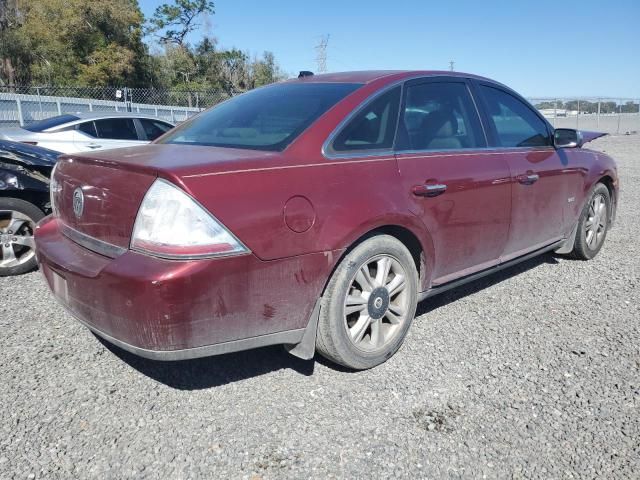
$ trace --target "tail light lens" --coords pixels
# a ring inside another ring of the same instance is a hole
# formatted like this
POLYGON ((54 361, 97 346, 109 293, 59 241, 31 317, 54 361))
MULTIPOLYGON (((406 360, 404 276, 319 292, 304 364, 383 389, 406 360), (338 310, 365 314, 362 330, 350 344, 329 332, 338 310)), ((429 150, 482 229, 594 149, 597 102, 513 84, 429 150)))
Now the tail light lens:
POLYGON ((56 168, 58 164, 56 163, 53 168, 50 175, 50 181, 49 185, 50 195, 50 204, 53 215, 57 217, 58 213, 57 205, 55 199, 61 188, 55 177, 56 168))
POLYGON ((131 242, 131 249, 163 258, 175 259, 196 258, 235 255, 250 252, 242 243, 195 200, 177 186, 159 178, 152 185, 144 197, 135 222, 131 242))

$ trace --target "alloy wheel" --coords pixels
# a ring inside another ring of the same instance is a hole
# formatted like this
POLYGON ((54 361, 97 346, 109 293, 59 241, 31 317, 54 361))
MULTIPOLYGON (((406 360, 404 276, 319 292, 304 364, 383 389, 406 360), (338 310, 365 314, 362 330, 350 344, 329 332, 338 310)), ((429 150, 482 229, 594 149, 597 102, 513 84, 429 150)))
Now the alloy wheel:
POLYGON ((8 268, 21 265, 31 260, 35 254, 35 243, 33 235, 35 225, 32 219, 22 213, 12 210, 0 210, 0 268, 8 268))
POLYGON ((608 215, 606 201, 603 195, 597 194, 591 201, 587 218, 585 225, 586 244, 591 250, 595 250, 603 240, 606 232, 608 215))
POLYGON ((374 351, 382 349, 391 342, 407 320, 410 298, 406 272, 398 260, 389 255, 376 255, 362 264, 351 281, 344 303, 344 317, 349 339, 356 348, 366 351, 374 351))

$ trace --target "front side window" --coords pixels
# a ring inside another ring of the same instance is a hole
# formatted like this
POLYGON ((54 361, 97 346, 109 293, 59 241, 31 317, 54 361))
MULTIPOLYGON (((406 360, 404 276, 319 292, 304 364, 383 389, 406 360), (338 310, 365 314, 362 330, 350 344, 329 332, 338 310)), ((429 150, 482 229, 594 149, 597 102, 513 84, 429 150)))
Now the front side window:
POLYGON ((485 141, 478 115, 466 85, 459 82, 428 82, 424 83, 409 85, 406 90, 406 100, 398 135, 397 150, 446 150, 485 147, 485 141))
POLYGON ((338 102, 361 86, 361 84, 333 83, 302 83, 289 82, 257 89, 231 99, 185 122, 161 139, 159 143, 204 145, 235 148, 276 151, 281 151, 317 119, 338 102))
POLYGON ((133 119, 127 118, 112 118, 108 119, 103 119, 94 121, 97 131, 98 137, 105 139, 128 140, 138 140, 138 136, 135 127, 133 119))
POLYGON ((490 120, 492 121, 497 137, 495 146, 508 147, 530 147, 551 146, 551 139, 546 124, 530 107, 520 100, 506 92, 489 86, 480 85, 480 89, 488 108, 490 120))
POLYGON ((390 149, 393 145, 402 87, 398 86, 378 97, 356 114, 354 118, 342 129, 335 139, 333 145, 333 150, 339 152, 390 149))

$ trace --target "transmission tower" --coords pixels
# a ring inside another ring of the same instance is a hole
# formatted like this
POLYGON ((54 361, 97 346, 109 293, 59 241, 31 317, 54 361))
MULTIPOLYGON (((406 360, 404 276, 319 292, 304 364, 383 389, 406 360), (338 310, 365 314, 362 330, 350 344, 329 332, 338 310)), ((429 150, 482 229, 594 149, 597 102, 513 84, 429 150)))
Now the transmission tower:
POLYGON ((449 62, 450 71, 454 71, 455 63, 453 60, 449 62))
POLYGON ((328 34, 321 37, 319 44, 315 47, 317 54, 316 58, 317 66, 317 73, 323 73, 327 71, 327 47, 330 35, 328 34))

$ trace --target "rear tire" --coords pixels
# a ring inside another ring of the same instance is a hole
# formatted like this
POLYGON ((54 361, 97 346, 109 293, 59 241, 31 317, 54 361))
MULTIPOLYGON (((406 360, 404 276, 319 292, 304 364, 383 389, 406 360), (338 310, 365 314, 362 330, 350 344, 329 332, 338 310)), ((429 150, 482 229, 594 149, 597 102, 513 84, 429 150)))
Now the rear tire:
POLYGON ((584 207, 579 219, 573 251, 568 255, 574 259, 589 260, 595 257, 603 246, 607 234, 611 212, 611 202, 609 190, 604 184, 598 183, 594 188, 592 193, 584 207))
POLYGON ((35 205, 23 200, 12 198, 0 198, 0 246, 0 276, 10 276, 22 274, 37 268, 37 261, 35 255, 35 245, 33 238, 36 223, 45 216, 44 212, 35 205))
POLYGON ((328 284, 322 299, 315 347, 327 359, 349 368, 358 370, 371 368, 384 362, 394 354, 401 346, 415 314, 417 302, 418 275, 415 263, 409 250, 397 239, 388 235, 380 235, 368 239, 349 252, 337 267, 328 284))

